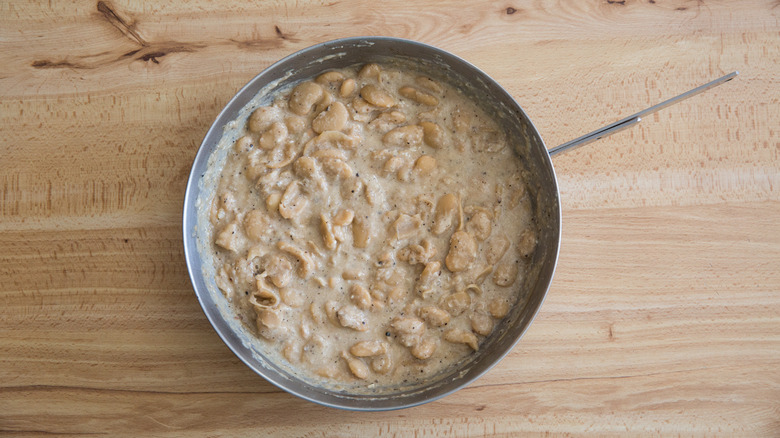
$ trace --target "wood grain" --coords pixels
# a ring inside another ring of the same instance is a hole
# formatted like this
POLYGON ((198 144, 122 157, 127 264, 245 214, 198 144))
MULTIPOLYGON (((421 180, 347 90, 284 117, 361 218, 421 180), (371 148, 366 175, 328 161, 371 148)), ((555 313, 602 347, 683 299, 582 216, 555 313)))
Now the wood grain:
POLYGON ((0 158, 0 434, 14 436, 106 434, 113 436, 474 436, 593 435, 780 436, 780 77, 780 2, 670 1, 378 2, 370 7, 356 2, 111 2, 0 3, 0 158), (551 147, 736 69, 740 78, 654 115, 632 129, 555 159, 563 205, 563 241, 556 277, 537 320, 507 358, 471 386, 441 400, 412 409, 381 413, 342 412, 307 403, 276 389, 237 360, 210 327, 192 291, 183 259, 180 222, 183 194, 191 163, 208 126, 236 91, 263 68, 298 49, 333 38, 372 34, 416 39, 449 50, 482 68, 517 98, 551 147))

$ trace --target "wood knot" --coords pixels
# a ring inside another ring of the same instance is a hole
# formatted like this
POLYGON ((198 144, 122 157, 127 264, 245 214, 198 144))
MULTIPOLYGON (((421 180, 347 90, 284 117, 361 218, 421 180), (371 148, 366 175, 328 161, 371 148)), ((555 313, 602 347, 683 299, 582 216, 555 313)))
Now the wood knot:
POLYGON ((140 57, 140 59, 147 62, 150 61, 156 64, 160 64, 157 58, 165 57, 167 53, 162 51, 156 51, 158 52, 147 53, 140 57))
POLYGON ((507 7, 505 12, 506 12, 507 15, 512 15, 516 13, 517 11, 518 10, 512 7, 507 7))
POLYGON ((31 67, 38 69, 52 69, 63 68, 78 69, 82 69, 93 68, 82 64, 70 62, 65 60, 60 61, 40 60, 36 60, 31 63, 31 67))

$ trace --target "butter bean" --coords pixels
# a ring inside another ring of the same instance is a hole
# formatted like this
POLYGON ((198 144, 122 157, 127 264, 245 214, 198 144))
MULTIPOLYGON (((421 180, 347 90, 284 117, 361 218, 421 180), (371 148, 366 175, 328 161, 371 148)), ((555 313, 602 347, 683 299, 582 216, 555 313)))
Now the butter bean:
POLYGON ((489 303, 489 311, 492 316, 497 319, 504 318, 508 313, 510 309, 509 303, 506 299, 496 298, 489 303))
POLYGON ((350 288, 350 299, 358 308, 362 310, 366 310, 370 308, 372 303, 372 298, 370 294, 366 288, 359 284, 353 284, 350 288))
POLYGON ((423 137, 425 144, 433 148, 438 149, 444 147, 444 133, 440 126, 433 122, 427 121, 423 121, 418 124, 423 128, 423 137))
POLYGON ((446 297, 442 301, 442 307, 452 315, 457 316, 461 314, 471 306, 471 296, 465 291, 461 291, 452 294, 446 297))
POLYGON ((316 268, 316 264, 313 259, 310 253, 292 244, 282 241, 278 241, 277 244, 278 249, 291 255, 299 262, 298 276, 303 279, 307 279, 312 275, 316 268))
POLYGON ((424 338, 418 343, 414 345, 410 348, 410 353, 415 357, 422 360, 427 360, 433 355, 437 348, 437 342, 432 338, 424 338))
POLYGON ((284 288, 280 290, 280 297, 282 302, 291 307, 295 308, 302 307, 306 301, 306 297, 303 293, 296 289, 288 288, 284 288))
POLYGON ((391 370, 393 366, 393 362, 389 355, 382 355, 372 359, 371 364, 371 369, 375 372, 379 374, 385 374, 391 370))
POLYGON ((286 124, 282 122, 273 122, 268 129, 261 134, 258 142, 261 148, 265 150, 270 150, 282 145, 283 145, 288 136, 288 130, 286 124))
POLYGON ((478 312, 470 316, 472 330, 476 333, 484 336, 488 336, 492 332, 494 324, 492 318, 488 315, 484 313, 478 312))
POLYGON ((286 219, 291 219, 296 218, 301 214, 308 204, 308 200, 303 196, 300 189, 300 184, 296 181, 289 184, 282 196, 279 203, 279 212, 282 217, 286 219))
POLYGON ((349 116, 346 107, 340 102, 334 102, 325 110, 316 116, 311 125, 313 130, 318 134, 327 131, 341 131, 345 126, 349 116))
POLYGON ((371 357, 381 355, 387 353, 387 346, 384 342, 377 340, 368 340, 364 341, 360 341, 354 344, 350 349, 351 354, 357 357, 371 357))
POLYGON ((386 133, 382 138, 383 143, 390 146, 414 147, 422 145, 423 133, 423 128, 418 125, 407 125, 395 128, 386 133))
POLYGON ((353 305, 348 305, 339 309, 336 314, 339 322, 341 326, 358 331, 365 331, 369 329, 365 314, 353 305))
POLYGON ((281 200, 282 195, 276 192, 269 195, 266 199, 266 207, 269 212, 273 212, 277 211, 281 200))
POLYGON ((435 327, 440 327, 450 322, 450 314, 436 306, 430 305, 428 306, 424 306, 418 309, 418 315, 427 322, 430 326, 435 327))
POLYGON ((247 213, 244 219, 244 228, 246 233, 249 238, 255 241, 260 241, 264 236, 269 223, 268 217, 261 210, 252 210, 247 213))
POLYGON ((313 82, 306 81, 296 86, 292 91, 289 102, 289 107, 292 112, 298 115, 307 115, 311 110, 313 105, 321 99, 323 95, 323 90, 321 86, 313 82))
POLYGON ((358 78, 373 78, 379 80, 381 73, 381 68, 378 64, 374 63, 371 63, 364 65, 358 73, 358 78))
POLYGON ((366 379, 369 374, 369 370, 367 365, 361 360, 356 358, 350 357, 344 353, 343 357, 347 363, 348 367, 353 375, 359 379, 366 379))
MULTIPOLYGON (((266 256, 264 263, 264 273, 272 282, 277 287, 285 287, 290 283, 292 276, 292 264, 287 258, 279 254, 270 254, 266 256)), ((260 289, 264 282, 258 279, 258 289, 260 289)))
POLYGON ((287 128, 289 133, 299 134, 306 129, 306 122, 303 117, 294 116, 290 116, 285 118, 284 122, 287 128))
POLYGON ((500 286, 505 287, 511 286, 515 281, 518 275, 519 270, 517 264, 517 263, 510 262, 508 263, 503 263, 496 266, 493 276, 493 281, 496 285, 500 286))
POLYGON ((231 223, 226 226, 223 230, 218 233, 216 238, 215 243, 219 246, 230 251, 234 252, 238 250, 240 240, 239 229, 238 225, 235 223, 231 223))
POLYGON ((255 312, 258 313, 264 309, 277 307, 280 299, 277 293, 267 285, 263 277, 258 277, 256 281, 255 289, 249 299, 250 304, 254 307, 255 312))
POLYGON ((260 311, 258 314, 256 322, 259 334, 270 341, 279 341, 287 337, 288 329, 282 323, 282 317, 279 309, 269 309, 267 308, 260 311))
MULTIPOLYGON (((357 115, 367 116, 367 115, 378 108, 372 105, 365 99, 357 95, 352 101, 352 109, 354 110, 353 119, 358 120, 357 115)), ((358 121, 363 121, 362 119, 358 121)))
POLYGON ((422 175, 426 175, 432 172, 436 168, 437 164, 436 159, 428 155, 422 155, 415 161, 414 168, 415 171, 422 175))
POLYGON ((469 268, 476 258, 477 246, 475 239, 468 233, 464 231, 456 231, 452 236, 450 240, 450 248, 447 256, 445 259, 445 263, 448 269, 453 272, 459 272, 464 271, 469 268))
POLYGON ((399 337, 401 344, 407 347, 410 347, 417 343, 425 332, 425 325, 422 319, 414 317, 395 317, 391 323, 391 327, 399 337))
POLYGON ((418 244, 412 244, 400 250, 398 254, 399 260, 405 261, 412 265, 419 264, 425 265, 427 263, 436 255, 437 251, 435 246, 430 239, 425 238, 418 244))
POLYGON ((322 161, 323 169, 329 174, 341 179, 348 179, 354 175, 352 168, 345 162, 341 160, 337 159, 326 159, 322 161))
POLYGON ((395 101, 390 94, 373 84, 369 84, 361 87, 360 96, 372 105, 383 108, 388 108, 395 105, 395 101))
POLYGON ((436 93, 441 93, 443 90, 442 86, 437 82, 430 78, 425 76, 420 76, 415 79, 416 83, 424 88, 436 93))
POLYGON ((369 128, 377 129, 382 132, 385 132, 405 122, 407 119, 403 112, 395 110, 380 113, 375 119, 368 123, 369 128))
POLYGON ((354 218, 354 211, 350 209, 340 209, 333 218, 333 224, 336 226, 343 226, 350 225, 354 218))
POLYGON ((523 257, 530 257, 533 253, 536 247, 537 241, 535 233, 531 229, 527 229, 522 232, 518 245, 518 250, 523 257))
POLYGON ((304 146, 304 155, 312 155, 322 149, 354 149, 358 143, 359 139, 356 138, 339 131, 326 131, 322 133, 306 142, 304 146))
POLYGON ((324 244, 327 249, 332 250, 336 248, 337 242, 334 235, 332 225, 327 217, 323 213, 320 216, 320 231, 324 244))
POLYGON ((371 234, 369 222, 361 218, 355 218, 352 223, 353 243, 356 248, 366 248, 371 240, 371 234))
POLYGON ((508 249, 510 245, 509 241, 502 237, 496 236, 488 242, 487 247, 485 253, 485 258, 487 263, 491 265, 495 264, 501 259, 508 249))
POLYGON ((267 107, 258 107, 249 117, 247 126, 250 131, 257 133, 263 132, 275 122, 281 119, 282 113, 278 108, 265 106, 267 107))
POLYGON ((432 232, 436 235, 442 234, 452 228, 455 217, 459 209, 459 201, 456 195, 450 193, 441 197, 437 203, 434 215, 434 219, 432 228, 432 232))
POLYGON ((486 211, 477 211, 470 219, 467 226, 468 231, 473 234, 476 239, 482 241, 486 240, 490 235, 492 231, 492 222, 490 217, 486 211))
POLYGON ((407 214, 401 214, 392 225, 392 229, 394 230, 396 239, 406 239, 416 234, 421 226, 421 221, 419 217, 406 215, 407 214))
POLYGON ((323 95, 316 103, 314 107, 314 113, 318 115, 327 109, 334 102, 334 98, 332 94, 326 91, 323 91, 323 95))
POLYGON ((255 140, 249 135, 246 135, 241 137, 235 142, 234 147, 234 151, 241 154, 245 154, 254 148, 255 144, 255 140))
POLYGON ((399 94, 404 97, 412 100, 418 103, 429 106, 437 106, 439 102, 437 98, 430 94, 424 92, 412 87, 406 86, 399 89, 399 94))
POLYGON ((342 272, 342 278, 345 280, 361 280, 365 278, 365 274, 362 271, 354 269, 347 269, 342 272))
POLYGON ((299 158, 295 161, 293 165, 293 169, 297 175, 303 178, 310 178, 318 173, 318 164, 316 160, 311 157, 304 156, 299 158))
POLYGON ((425 298, 432 287, 434 281, 441 273, 441 262, 437 261, 433 261, 426 264, 418 280, 416 288, 419 294, 425 298))
POLYGON ((331 84, 331 83, 343 81, 345 77, 341 72, 335 71, 329 71, 319 75, 315 80, 318 84, 325 85, 331 84))
POLYGON ((356 82, 352 78, 344 80, 341 85, 339 92, 341 97, 346 97, 351 96, 354 92, 356 88, 356 82))
POLYGON ((475 352, 479 349, 479 345, 477 337, 472 332, 461 329, 454 328, 456 329, 450 329, 444 332, 444 339, 449 342, 454 343, 460 343, 465 344, 472 348, 475 352))
POLYGON ((282 351, 285 358, 288 362, 292 363, 296 363, 300 361, 300 357, 301 355, 302 349, 300 344, 294 342, 288 341, 285 345, 282 351))

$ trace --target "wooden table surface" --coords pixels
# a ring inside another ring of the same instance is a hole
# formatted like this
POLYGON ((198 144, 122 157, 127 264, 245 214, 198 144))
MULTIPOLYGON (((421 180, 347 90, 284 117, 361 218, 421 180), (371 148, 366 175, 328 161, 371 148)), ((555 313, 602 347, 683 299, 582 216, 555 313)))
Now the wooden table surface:
POLYGON ((0 293, 0 435, 221 436, 513 436, 534 434, 780 436, 780 12, 779 1, 596 0, 473 2, 315 2, 113 1, 3 2, 0 6, 0 293), (188 172, 203 136, 222 107, 242 85, 275 60, 320 41, 355 35, 391 35, 427 42, 465 58, 499 81, 523 106, 551 147, 734 70, 741 71, 737 79, 645 119, 639 126, 555 159, 563 205, 563 240, 557 272, 543 308, 524 338, 500 364, 470 386, 439 401, 411 409, 380 413, 353 413, 317 406, 280 391, 239 362, 211 328, 192 290, 183 258, 180 215, 188 172))

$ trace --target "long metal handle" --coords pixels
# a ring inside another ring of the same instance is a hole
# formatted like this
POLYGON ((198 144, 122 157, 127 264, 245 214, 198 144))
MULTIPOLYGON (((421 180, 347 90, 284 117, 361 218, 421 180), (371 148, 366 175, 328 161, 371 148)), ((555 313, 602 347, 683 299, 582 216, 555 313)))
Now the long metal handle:
POLYGON ((645 116, 700 93, 726 82, 737 76, 740 72, 736 71, 674 97, 637 113, 589 133, 570 141, 548 150, 550 156, 576 148, 608 136, 637 124, 645 116))

